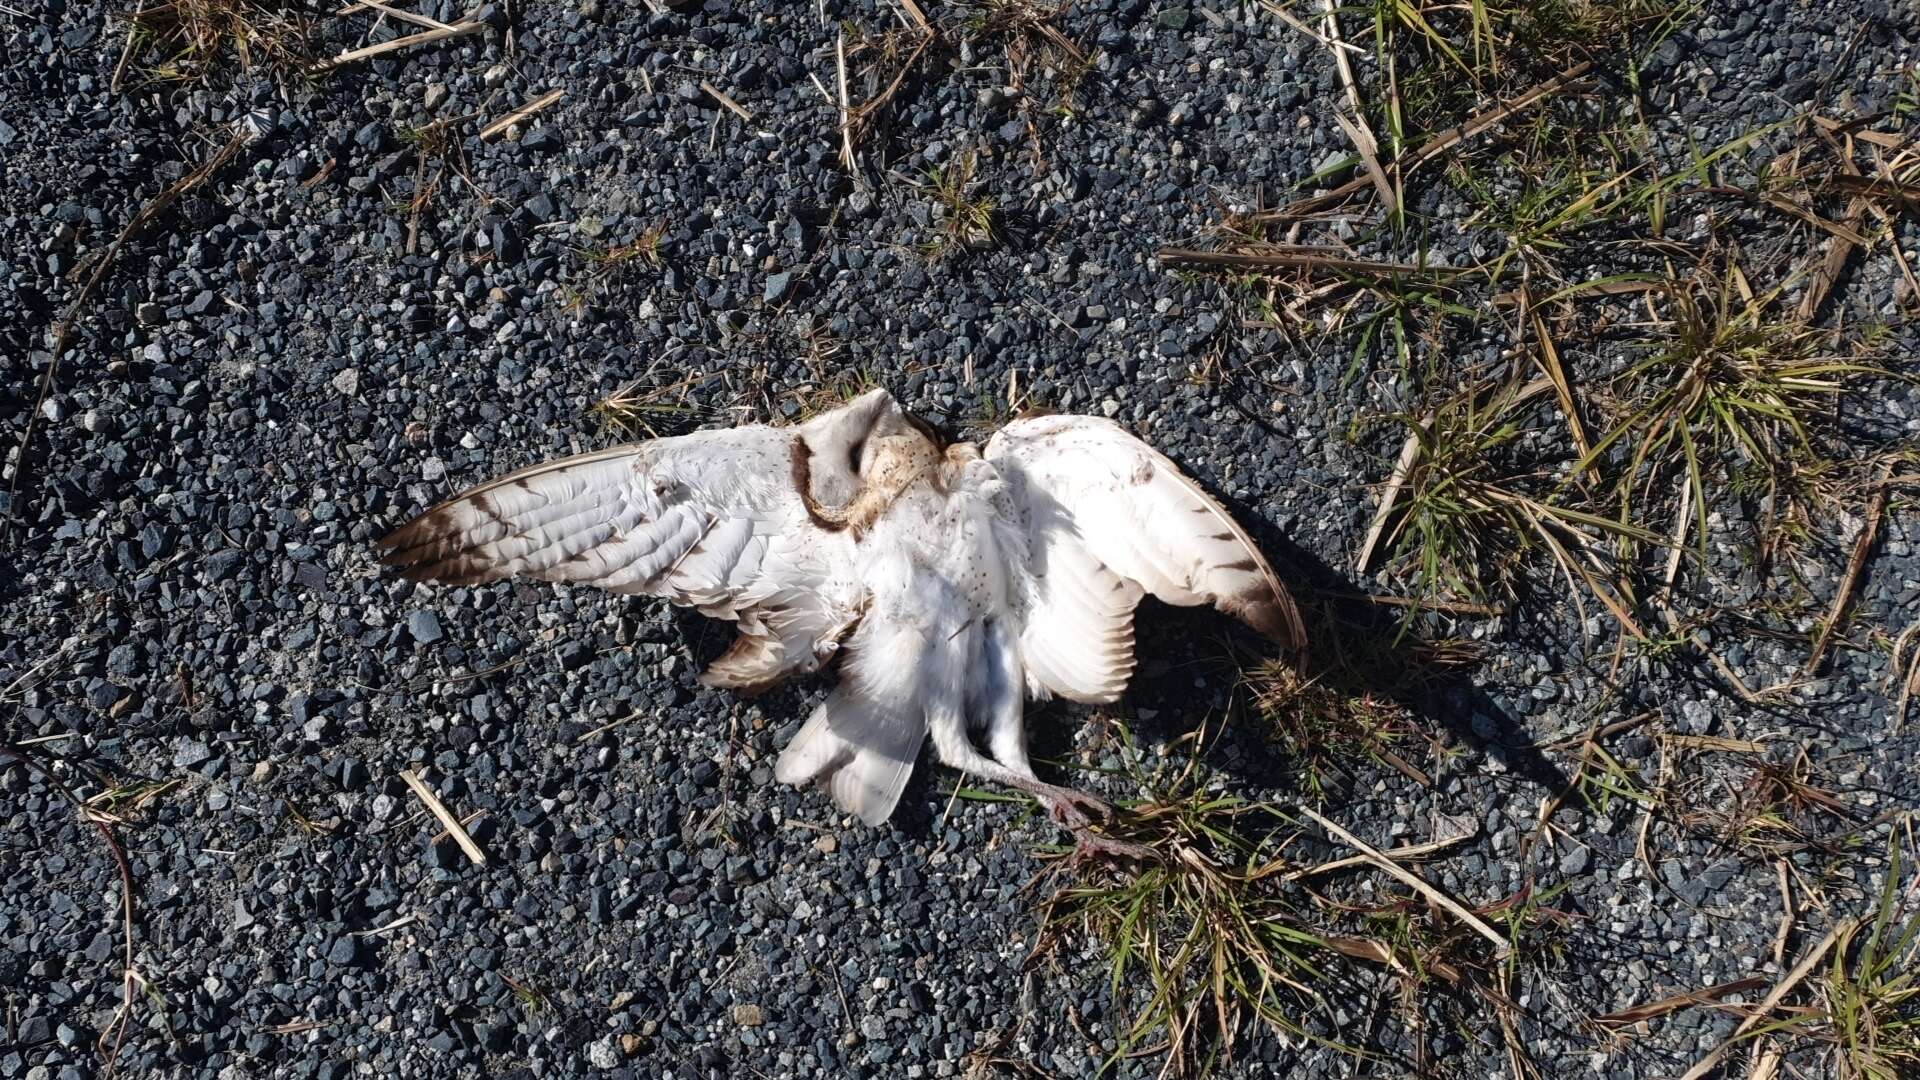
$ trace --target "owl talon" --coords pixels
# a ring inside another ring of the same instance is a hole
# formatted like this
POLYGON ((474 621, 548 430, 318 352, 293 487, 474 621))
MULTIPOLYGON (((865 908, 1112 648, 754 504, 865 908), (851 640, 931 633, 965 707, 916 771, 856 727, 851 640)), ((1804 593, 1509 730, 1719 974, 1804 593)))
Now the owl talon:
POLYGON ((1093 825, 1111 822, 1115 816, 1114 807, 1099 798, 1073 789, 1048 786, 1043 790, 1034 792, 1047 808, 1052 821, 1075 834, 1075 847, 1067 862, 1067 866, 1077 868, 1093 863, 1110 863, 1126 860, 1146 862, 1159 860, 1159 854, 1149 846, 1106 836, 1094 830, 1093 825))
POLYGON ((1047 809, 1050 817, 1056 824, 1073 831, 1083 830, 1096 822, 1105 823, 1114 817, 1113 808, 1103 800, 1078 790, 1050 785, 1036 785, 1030 790, 1047 809))
POLYGON ((1107 837, 1087 829, 1075 829, 1075 847, 1067 862, 1068 867, 1080 868, 1091 863, 1110 863, 1126 860, 1141 862, 1160 862, 1160 855, 1156 850, 1146 845, 1107 837))

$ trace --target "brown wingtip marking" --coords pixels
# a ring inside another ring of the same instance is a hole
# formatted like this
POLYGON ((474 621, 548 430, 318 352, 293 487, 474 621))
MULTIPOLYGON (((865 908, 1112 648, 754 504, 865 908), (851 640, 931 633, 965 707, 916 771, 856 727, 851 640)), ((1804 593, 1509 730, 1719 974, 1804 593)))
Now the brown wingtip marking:
POLYGON ((787 680, 786 670, 777 670, 773 674, 759 677, 748 677, 742 672, 766 669, 767 665, 762 655, 769 650, 769 641, 763 638, 742 634, 734 639, 727 651, 713 661, 696 679, 703 685, 712 688, 731 689, 745 696, 757 696, 787 680))
POLYGON ((1262 584, 1220 604, 1221 608, 1266 637, 1293 651, 1304 647, 1306 636, 1299 612, 1290 595, 1281 587, 1270 588, 1262 584))
POLYGON ((1252 558, 1244 558, 1232 563, 1224 564, 1224 569, 1247 572, 1253 572, 1259 569, 1258 565, 1252 558))
POLYGON ((492 522, 501 526, 511 528, 511 524, 507 518, 498 511, 488 494, 483 492, 470 498, 468 502, 473 508, 492 522))

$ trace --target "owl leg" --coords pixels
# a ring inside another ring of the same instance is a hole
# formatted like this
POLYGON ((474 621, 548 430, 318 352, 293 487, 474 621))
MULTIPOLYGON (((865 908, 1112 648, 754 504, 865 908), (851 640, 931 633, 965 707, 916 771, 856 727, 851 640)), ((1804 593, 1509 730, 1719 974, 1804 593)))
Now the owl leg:
MULTIPOLYGON (((1000 622, 990 620, 986 623, 981 661, 985 691, 970 704, 985 716, 988 748, 993 760, 986 763, 995 773, 981 772, 1038 799, 1055 822, 1076 835, 1075 864, 1093 858, 1157 859, 1157 854, 1145 846, 1112 839, 1093 831, 1093 823, 1110 821, 1114 811, 1109 804, 1084 791, 1043 783, 1033 771, 1028 755, 1024 722, 1024 692, 1017 651, 1000 622)), ((980 758, 969 742, 961 752, 980 758)))
POLYGON ((1159 853, 1147 845, 1116 839, 1096 832, 1093 825, 1111 820, 1114 812, 1110 804, 1084 791, 1047 783, 1007 768, 975 752, 971 762, 960 763, 949 757, 936 728, 934 732, 936 747, 944 760, 966 771, 1030 794, 1046 808, 1051 820, 1075 835, 1075 850, 1069 861, 1076 865, 1090 860, 1120 858, 1144 861, 1159 861, 1159 853))
POLYGON ((1052 820, 1075 835, 1075 851, 1070 860, 1076 864, 1092 859, 1113 858, 1158 861, 1159 854, 1145 845, 1110 838, 1094 831, 1095 821, 1104 822, 1114 816, 1112 806, 1087 792, 1043 782, 1034 776, 1021 739, 1011 751, 1001 737, 1005 730, 997 723, 990 735, 997 754, 1004 752, 1013 759, 1013 764, 987 757, 972 745, 958 719, 934 720, 930 730, 940 760, 964 771, 1032 795, 1046 808, 1052 820))

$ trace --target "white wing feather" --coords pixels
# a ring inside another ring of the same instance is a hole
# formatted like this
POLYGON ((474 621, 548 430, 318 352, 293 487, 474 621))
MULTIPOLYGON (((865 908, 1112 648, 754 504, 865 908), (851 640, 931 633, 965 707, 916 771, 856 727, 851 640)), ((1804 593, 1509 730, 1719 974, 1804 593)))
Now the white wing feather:
POLYGON ((1134 670, 1131 615, 1143 590, 1168 603, 1184 606, 1211 603, 1291 648, 1303 644, 1304 634, 1295 605, 1252 540, 1227 512, 1169 460, 1110 421, 1094 417, 1046 416, 1009 423, 988 444, 985 457, 1003 477, 1026 529, 1032 583, 1020 646, 1030 685, 1082 701, 1113 701, 1134 670))
POLYGON ((453 497, 383 539, 383 561, 413 579, 472 585, 517 576, 654 596, 740 623, 741 639, 702 676, 711 684, 758 689, 784 676, 816 669, 858 615, 860 592, 850 537, 814 526, 789 480, 792 434, 762 425, 661 439, 548 462, 501 477, 453 497))

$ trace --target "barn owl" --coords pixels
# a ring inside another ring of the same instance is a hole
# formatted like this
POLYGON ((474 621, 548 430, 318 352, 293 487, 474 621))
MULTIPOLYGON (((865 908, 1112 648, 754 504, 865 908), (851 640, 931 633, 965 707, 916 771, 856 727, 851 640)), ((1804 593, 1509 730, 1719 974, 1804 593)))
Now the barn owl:
POLYGON ((1291 649, 1305 638, 1297 607, 1247 533, 1172 462, 1107 419, 1053 414, 1009 422, 981 450, 971 443, 946 444, 882 388, 793 427, 750 425, 641 442, 539 464, 462 492, 381 539, 383 561, 413 580, 473 585, 518 576, 654 596, 737 624, 738 639, 699 676, 704 685, 754 693, 838 661, 839 683, 780 754, 774 775, 784 784, 820 784, 839 807, 876 826, 893 812, 927 734, 942 762, 1033 795, 1075 836, 1077 854, 1139 856, 1145 852, 1093 830, 1111 811, 1096 797, 1040 780, 1029 763, 1023 720, 1025 699, 1114 702, 1134 671, 1133 614, 1144 593, 1175 605, 1213 604, 1291 649))

